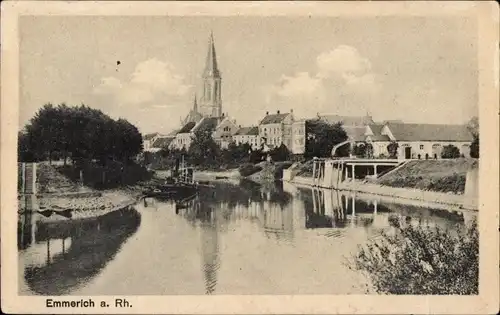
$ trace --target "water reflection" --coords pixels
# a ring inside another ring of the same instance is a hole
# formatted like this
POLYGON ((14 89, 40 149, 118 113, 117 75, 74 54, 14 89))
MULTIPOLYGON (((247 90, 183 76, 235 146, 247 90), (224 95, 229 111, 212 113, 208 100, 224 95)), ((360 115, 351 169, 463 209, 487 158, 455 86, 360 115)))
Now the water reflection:
POLYGON ((102 216, 85 219, 44 221, 42 216, 32 211, 24 211, 20 216, 20 229, 18 233, 18 245, 23 259, 25 283, 32 292, 43 295, 64 295, 85 284, 98 274, 117 253, 122 245, 137 229, 140 224, 140 214, 132 208, 125 208, 102 216))
POLYGON ((72 294, 80 287, 79 292, 111 294, 215 294, 344 294, 364 292, 364 280, 342 265, 343 258, 355 252, 358 246, 388 230, 406 225, 455 227, 473 218, 476 214, 422 208, 389 203, 374 197, 331 190, 300 188, 281 182, 261 184, 249 181, 242 181, 236 184, 212 183, 215 187, 202 189, 194 196, 180 200, 144 199, 136 208, 115 212, 93 219, 48 221, 38 214, 24 212, 19 219, 18 243, 23 265, 23 278, 30 290, 38 294, 72 294), (124 271, 140 253, 149 254, 149 258, 134 261, 134 273, 124 271), (117 280, 135 284, 116 287, 117 280), (109 265, 108 272, 101 272, 110 260, 118 262, 109 265), (134 233, 133 241, 125 242, 134 233), (99 279, 97 284, 91 278, 99 279))

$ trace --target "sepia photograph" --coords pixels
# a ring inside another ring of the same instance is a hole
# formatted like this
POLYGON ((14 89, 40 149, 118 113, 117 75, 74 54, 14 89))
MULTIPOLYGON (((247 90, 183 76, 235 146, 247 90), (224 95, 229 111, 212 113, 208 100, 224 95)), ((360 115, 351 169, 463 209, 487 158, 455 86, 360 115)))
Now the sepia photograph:
MULTIPOLYGON (((296 312, 378 312, 376 299, 435 296, 447 299, 455 313, 468 312, 473 308, 457 309, 457 303, 471 304, 477 312, 497 312, 498 301, 498 29, 498 7, 492 3, 474 4, 466 1, 439 5, 399 3, 393 7, 380 1, 363 14, 353 14, 363 3, 241 3, 140 3, 121 4, 73 3, 39 4, 40 14, 27 4, 17 6, 18 15, 2 3, 2 29, 15 14, 14 28, 2 31, 2 60, 2 92, 2 268, 2 299, 29 301, 36 298, 37 313, 139 312, 156 308, 140 299, 156 296, 181 300, 198 306, 161 306, 172 312, 202 312, 203 299, 212 299, 212 311, 227 313, 283 311, 296 312), (216 298, 243 297, 273 296, 274 306, 259 305, 234 310, 216 298), (311 298, 310 307, 291 310, 278 301, 296 296, 311 298), (347 296, 346 308, 312 301, 319 296, 347 296)), ((15 304, 9 303, 13 310, 34 310, 33 306, 15 304)), ((400 301, 399 312, 412 312, 409 305, 400 301)), ((431 306, 420 306, 420 312, 433 313, 431 306)))

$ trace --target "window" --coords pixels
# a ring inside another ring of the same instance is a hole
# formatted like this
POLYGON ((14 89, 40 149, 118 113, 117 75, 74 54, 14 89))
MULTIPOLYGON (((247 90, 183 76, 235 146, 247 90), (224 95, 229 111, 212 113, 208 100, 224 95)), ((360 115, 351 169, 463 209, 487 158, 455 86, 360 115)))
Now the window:
POLYGON ((424 145, 420 145, 420 149, 423 150, 424 149, 424 145))

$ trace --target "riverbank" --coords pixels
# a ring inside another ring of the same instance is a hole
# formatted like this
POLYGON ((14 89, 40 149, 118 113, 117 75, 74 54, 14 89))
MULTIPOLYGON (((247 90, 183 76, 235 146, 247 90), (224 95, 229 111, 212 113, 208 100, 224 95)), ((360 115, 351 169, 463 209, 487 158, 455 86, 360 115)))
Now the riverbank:
MULTIPOLYGON (((339 184, 337 189, 382 196, 401 202, 414 202, 427 207, 436 207, 445 206, 470 210, 478 210, 478 180, 477 176, 478 164, 478 159, 455 159, 453 160, 429 160, 411 161, 375 180, 347 180, 339 184)), ((309 173, 303 173, 298 176, 292 177, 291 183, 304 186, 315 186, 312 177, 309 173)))
MULTIPOLYGON (((350 181, 339 184, 338 190, 342 190, 373 195, 375 196, 384 197, 389 201, 409 203, 424 207, 435 208, 450 207, 458 209, 477 210, 477 205, 471 205, 465 206, 463 194, 444 193, 438 192, 407 188, 393 187, 359 181, 350 181)), ((297 176, 289 182, 298 186, 309 187, 314 187, 313 178, 297 176)))
POLYGON ((44 163, 39 163, 36 185, 38 193, 36 195, 26 194, 18 194, 18 212, 22 213, 26 210, 34 210, 39 212, 42 221, 53 221, 94 217, 103 215, 136 204, 142 194, 142 188, 145 183, 139 183, 118 188, 100 190, 82 185, 76 182, 55 167, 44 163))

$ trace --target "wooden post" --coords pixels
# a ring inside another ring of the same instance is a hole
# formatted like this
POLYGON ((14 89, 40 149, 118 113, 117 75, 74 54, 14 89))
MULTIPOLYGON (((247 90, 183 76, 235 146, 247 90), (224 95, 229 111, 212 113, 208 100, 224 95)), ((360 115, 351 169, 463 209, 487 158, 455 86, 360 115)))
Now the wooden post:
POLYGON ((352 179, 354 182, 355 178, 355 164, 353 164, 352 167, 352 179))
POLYGON ((313 185, 316 179, 316 160, 313 160, 313 185))
POLYGON ((377 164, 374 164, 374 176, 376 179, 378 175, 377 174, 377 164))

